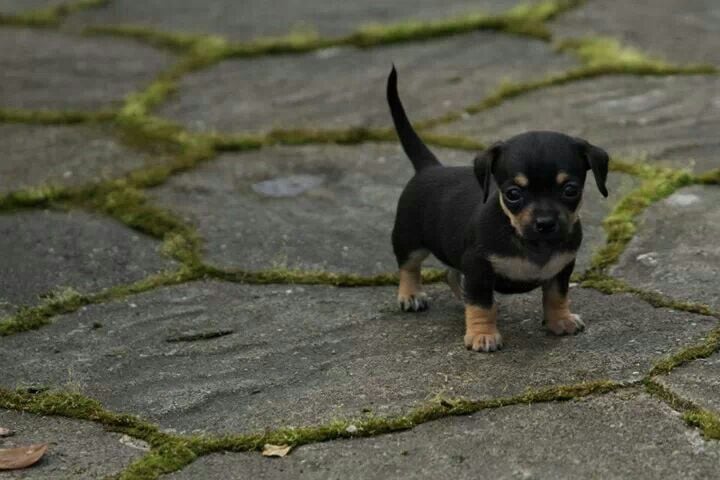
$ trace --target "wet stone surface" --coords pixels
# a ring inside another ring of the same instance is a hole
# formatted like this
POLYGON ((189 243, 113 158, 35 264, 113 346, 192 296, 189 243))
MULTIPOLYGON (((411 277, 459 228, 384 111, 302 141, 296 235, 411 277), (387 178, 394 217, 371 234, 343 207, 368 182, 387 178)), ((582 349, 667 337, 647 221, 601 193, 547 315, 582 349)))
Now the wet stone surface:
POLYGON ((489 142, 510 137, 528 130, 554 130, 584 138, 616 155, 647 156, 647 160, 674 167, 691 169, 700 172, 720 167, 717 151, 720 144, 717 133, 720 129, 720 78, 713 76, 683 77, 659 77, 615 76, 583 81, 534 92, 512 100, 486 112, 437 128, 438 132, 468 135, 479 140, 489 142))
POLYGON ((656 379, 677 394, 703 408, 713 411, 720 415, 720 354, 716 354, 709 357, 696 360, 691 363, 678 368, 666 376, 658 377, 656 379))
POLYGON ((161 257, 158 251, 159 243, 112 220, 77 211, 68 213, 48 211, 34 211, 0 215, 0 249, 3 259, 0 265, 0 302, 5 303, 7 310, 13 310, 11 306, 30 305, 40 302, 38 296, 71 288, 84 293, 94 292, 104 288, 139 280, 151 274, 174 267, 174 263, 161 257))
POLYGON ((642 215, 637 234, 621 257, 612 274, 640 288, 655 290, 672 297, 706 304, 715 309, 719 309, 718 288, 720 281, 720 247, 717 240, 720 236, 720 188, 695 186, 682 189, 666 199, 652 206, 642 215))
POLYGON ((0 108, 14 108, 35 110, 50 109, 93 110, 116 106, 128 94, 149 84, 160 71, 168 67, 173 59, 171 54, 128 40, 72 35, 50 30, 7 27, 0 29, 0 44, 13 47, 0 49, 0 69, 5 77, 0 87, 0 108))
POLYGON ((43 126, 9 124, 0 126, 0 150, 4 153, 0 165, 0 195, 22 189, 44 185, 65 186, 78 186, 92 182, 118 177, 133 170, 160 163, 161 159, 153 159, 122 145, 112 137, 112 132, 104 129, 79 126, 43 126))
MULTIPOLYGON (((413 173, 411 163, 397 145, 365 145, 360 146, 277 147, 246 154, 226 154, 209 164, 174 178, 150 194, 163 206, 179 213, 198 228, 204 240, 207 260, 214 265, 256 270, 276 267, 370 274, 392 271, 397 268, 390 240, 398 197, 413 173)), ((588 267, 592 253, 603 244, 605 236, 601 223, 616 201, 637 183, 632 177, 611 173, 608 186, 612 197, 604 200, 596 190, 592 178, 588 179, 582 213, 585 240, 578 256, 577 272, 588 267)), ((474 153, 436 149, 439 158, 447 165, 470 165, 474 153)))
POLYGON ((396 0, 392 2, 373 0, 362 2, 340 2, 329 0, 308 2, 297 0, 275 0, 270 4, 263 0, 246 0, 239 2, 232 0, 216 0, 210 3, 200 0, 175 0, 171 8, 165 0, 151 0, 140 2, 133 0, 114 0, 104 7, 91 9, 72 16, 68 23, 74 25, 133 24, 162 30, 188 33, 221 35, 232 40, 249 41, 258 37, 283 36, 293 31, 306 32, 316 32, 324 36, 342 36, 350 34, 362 25, 412 20, 438 20, 473 12, 499 13, 516 5, 517 0, 455 0, 439 3, 434 0, 396 0))
POLYGON ((655 56, 682 64, 689 63, 699 63, 720 64, 720 52, 717 48, 717 40, 720 35, 720 3, 714 0, 635 0, 631 3, 620 0, 599 0, 586 3, 578 8, 559 17, 551 23, 552 32, 560 37, 605 36, 616 38, 624 44, 635 47, 655 56))
POLYGON ((7 438, 0 438, 0 448, 11 448, 40 443, 48 443, 48 450, 39 462, 30 468, 12 471, 1 471, 2 479, 56 480, 61 479, 96 479, 118 474, 132 462, 142 456, 146 452, 138 448, 143 446, 141 441, 125 439, 122 434, 106 432, 102 426, 94 423, 55 417, 44 417, 31 414, 0 409, 0 426, 15 431, 15 435, 7 438))
POLYGON ((518 80, 564 70, 576 64, 568 57, 555 53, 547 43, 518 37, 478 32, 425 43, 391 46, 373 49, 333 48, 302 55, 284 55, 253 59, 230 60, 206 70, 188 75, 181 80, 178 95, 159 109, 160 115, 182 123, 192 130, 229 132, 246 131, 264 131, 274 128, 346 128, 356 126, 389 126, 391 121, 385 97, 385 83, 393 63, 397 66, 399 74, 399 90, 411 120, 418 121, 460 109, 483 98, 504 79, 518 80), (428 62, 432 62, 433 68, 427 69, 428 62))
POLYGON ((423 314, 407 314, 397 311, 394 287, 344 289, 321 286, 250 286, 212 282, 196 282, 179 286, 159 289, 121 301, 88 307, 73 314, 58 317, 53 324, 35 332, 14 335, 0 342, 0 363, 12 362, 15 367, 3 375, 3 386, 12 387, 31 381, 36 385, 60 386, 68 382, 68 369, 83 392, 115 411, 129 411, 181 432, 248 432, 270 427, 310 425, 338 418, 355 418, 369 411, 378 415, 402 413, 440 394, 478 399, 517 395, 529 388, 605 379, 620 381, 639 380, 655 361, 697 340, 718 324, 716 319, 652 307, 628 295, 607 296, 590 290, 571 289, 574 310, 583 316, 588 328, 582 335, 555 338, 541 328, 541 301, 538 293, 501 297, 499 325, 507 347, 497 354, 481 354, 465 350, 461 340, 464 333, 463 308, 445 285, 431 286, 432 309, 423 314), (190 337, 217 331, 226 333, 207 340, 177 341, 178 336, 190 337), (96 320, 102 319, 103 328, 92 328, 96 320))
POLYGON ((626 393, 576 401, 528 406, 524 405, 482 411, 471 416, 444 419, 419 426, 410 431, 365 439, 344 440, 298 447, 286 459, 265 458, 258 454, 217 454, 202 458, 182 471, 168 476, 169 480, 194 478, 223 479, 241 470, 248 478, 269 479, 293 479, 352 478, 361 472, 364 479, 429 479, 442 478, 477 479, 479 471, 489 478, 506 479, 545 478, 569 479, 622 478, 652 479, 661 476, 696 479, 713 478, 720 455, 718 443, 704 441, 697 431, 688 430, 677 414, 661 403, 642 394, 626 393))

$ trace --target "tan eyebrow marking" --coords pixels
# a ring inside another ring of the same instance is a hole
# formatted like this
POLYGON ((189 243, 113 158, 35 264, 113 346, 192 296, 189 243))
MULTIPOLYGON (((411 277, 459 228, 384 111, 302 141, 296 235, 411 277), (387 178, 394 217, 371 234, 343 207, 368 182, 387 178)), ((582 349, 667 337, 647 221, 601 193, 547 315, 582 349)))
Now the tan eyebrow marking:
POLYGON ((556 180, 557 184, 561 185, 562 184, 569 179, 569 175, 564 171, 561 170, 558 174, 557 173, 556 180))
POLYGON ((526 188, 529 183, 528 177, 521 173, 518 173, 514 178, 515 183, 520 186, 521 186, 526 188))

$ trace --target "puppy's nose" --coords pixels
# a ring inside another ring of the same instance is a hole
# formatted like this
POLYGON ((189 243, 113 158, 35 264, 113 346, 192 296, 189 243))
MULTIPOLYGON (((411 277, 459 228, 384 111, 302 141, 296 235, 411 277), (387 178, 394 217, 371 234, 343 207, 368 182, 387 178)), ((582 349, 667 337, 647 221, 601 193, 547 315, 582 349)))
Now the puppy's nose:
POLYGON ((558 228, 558 224, 555 218, 548 216, 536 217, 534 228, 536 232, 545 234, 548 233, 552 233, 556 232, 558 228))

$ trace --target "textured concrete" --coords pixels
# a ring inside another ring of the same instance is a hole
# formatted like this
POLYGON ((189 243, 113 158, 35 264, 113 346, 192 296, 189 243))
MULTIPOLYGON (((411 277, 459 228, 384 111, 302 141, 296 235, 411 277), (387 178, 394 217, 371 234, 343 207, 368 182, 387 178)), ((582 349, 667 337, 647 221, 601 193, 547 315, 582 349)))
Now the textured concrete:
POLYGON ((628 2, 621 0, 594 0, 556 19, 551 25, 553 32, 560 37, 577 37, 590 35, 595 36, 600 35, 616 38, 623 43, 645 51, 657 57, 671 60, 680 63, 699 63, 720 64, 720 52, 715 45, 720 33, 720 4, 714 0, 635 0, 628 2))
POLYGON ((720 190, 716 187, 704 187, 696 186, 680 190, 665 200, 652 206, 642 215, 637 234, 621 257, 619 263, 612 271, 614 275, 642 288, 655 290, 673 297, 707 304, 716 309, 720 308, 718 289, 720 282, 720 247, 717 240, 720 236, 720 190))
POLYGON ((429 313, 404 315, 395 306, 395 287, 341 289, 319 286, 248 286, 211 282, 199 282, 160 289, 121 301, 91 307, 59 318, 55 323, 36 332, 8 337, 0 345, 0 363, 11 362, 16 366, 4 375, 4 385, 13 386, 30 380, 41 385, 63 385, 71 377, 88 394, 115 410, 135 412, 179 431, 229 432, 248 431, 285 425, 309 425, 339 417, 356 417, 365 408, 377 414, 400 413, 439 394, 479 399, 520 394, 527 388, 602 379, 625 381, 639 380, 655 361, 700 338, 718 323, 716 319, 651 307, 625 294, 612 296, 574 288, 570 298, 588 326, 585 333, 571 337, 555 337, 542 330, 540 293, 500 297, 500 328, 507 346, 502 352, 488 355, 466 351, 462 343, 464 328, 462 305, 443 284, 429 289, 433 304, 429 313), (209 340, 180 342, 167 339, 227 330, 234 332, 209 340), (104 328, 92 328, 99 318, 104 328))
POLYGON ((123 442, 121 434, 106 432, 102 426, 89 422, 53 417, 43 417, 31 414, 0 409, 0 426, 15 431, 15 436, 0 439, 0 448, 10 448, 39 443, 48 443, 48 449, 42 459, 33 466, 22 470, 4 471, 0 474, 3 479, 46 480, 73 479, 98 479, 117 474, 135 460, 142 456, 145 452, 137 447, 142 447, 142 442, 136 442, 136 446, 130 446, 127 441, 123 442))
POLYGON ((45 211, 35 211, 0 215, 0 251, 3 259, 0 265, 0 302, 6 302, 12 305, 30 305, 40 302, 38 296, 70 287, 85 293, 92 292, 115 285, 139 280, 149 275, 172 267, 174 263, 158 255, 159 242, 132 231, 112 220, 77 211, 68 213, 45 211))
POLYGON ((0 125, 0 149, 3 153, 3 158, 0 164, 0 194, 39 185, 76 186, 120 176, 136 169, 160 163, 160 159, 152 158, 122 145, 112 136, 113 132, 108 130, 81 126, 37 126, 13 124, 0 125))
POLYGON ((717 443, 704 441, 697 432, 687 430, 676 414, 664 405, 644 395, 623 393, 595 399, 529 406, 518 406, 483 411, 468 417, 451 418, 425 424, 407 432, 366 439, 348 440, 300 447, 284 459, 265 458, 257 454, 217 454, 202 458, 181 472, 168 476, 172 479, 206 478, 211 479, 241 478, 271 479, 324 479, 328 478, 401 479, 433 479, 440 478, 471 479, 482 478, 509 479, 549 478, 556 479, 654 479, 660 477, 698 479, 713 478, 717 471, 720 449, 717 443))
POLYGON ((172 55, 132 41, 65 34, 50 30, 5 27, 0 30, 0 44, 8 47, 0 49, 0 69, 3 73, 3 81, 0 85, 0 108, 93 110, 117 105, 129 92, 145 87, 160 71, 169 66, 172 60, 172 55))
POLYGON ((399 73, 399 89, 410 116, 415 121, 458 110, 480 100, 504 79, 518 80, 564 70, 575 63, 570 58, 556 54, 546 42, 484 32, 439 39, 430 43, 410 44, 363 50, 348 48, 322 50, 304 55, 288 55, 224 62, 207 70, 194 73, 183 78, 178 95, 159 109, 160 114, 198 131, 262 131, 278 127, 294 128, 303 127, 345 128, 353 126, 389 126, 391 121, 385 98, 385 83, 392 64, 397 66, 399 73))
POLYGON ((626 155, 647 155, 648 159, 666 165, 703 171, 720 167, 720 161, 717 154, 719 142, 717 133, 720 129, 720 78, 715 76, 642 78, 633 76, 615 76, 582 81, 534 92, 509 101, 483 114, 470 117, 438 128, 438 132, 468 135, 486 141, 507 138, 527 130, 549 129, 583 137, 615 154, 626 155))
POLYGON ((70 25, 96 25, 129 23, 169 31, 222 35, 229 39, 247 41, 258 37, 281 36, 293 31, 316 32, 326 36, 340 36, 349 34, 364 24, 389 23, 408 20, 437 20, 472 12, 499 13, 516 5, 517 0, 454 0, 442 3, 432 0, 396 0, 389 2, 374 0, 359 2, 341 2, 326 0, 309 2, 298 0, 276 0, 269 4, 263 0, 246 0, 239 2, 232 0, 215 0, 210 4, 201 0, 174 0, 171 9, 164 0, 152 0, 141 2, 133 0, 113 0, 109 5, 79 13, 69 20, 70 25))

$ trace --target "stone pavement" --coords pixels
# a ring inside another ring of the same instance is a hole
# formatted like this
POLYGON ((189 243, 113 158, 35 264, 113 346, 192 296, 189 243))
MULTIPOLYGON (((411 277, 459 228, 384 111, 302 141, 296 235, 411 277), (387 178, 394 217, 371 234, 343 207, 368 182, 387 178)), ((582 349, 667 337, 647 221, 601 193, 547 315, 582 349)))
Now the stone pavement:
POLYGON ((720 76, 720 7, 712 0, 547 0, 518 5, 519 0, 351 2, 236 1, 0 0, 0 188, 0 425, 17 433, 0 441, 0 448, 47 441, 50 450, 34 468, 0 474, 4 478, 478 478, 717 478, 720 461, 720 226, 720 76), (412 171, 391 130, 383 90, 391 62, 399 68, 401 94, 422 135, 446 164, 467 165, 483 144, 534 128, 554 129, 582 136, 612 152, 608 200, 589 187, 582 207, 585 237, 570 295, 589 328, 580 336, 556 338, 542 330, 539 292, 499 298, 506 349, 490 355, 467 352, 462 345, 463 309, 444 283, 440 263, 429 261, 425 275, 433 305, 427 313, 403 314, 396 308, 394 264, 389 238, 397 197, 412 171), (293 447, 285 459, 261 456, 265 443, 293 447))

